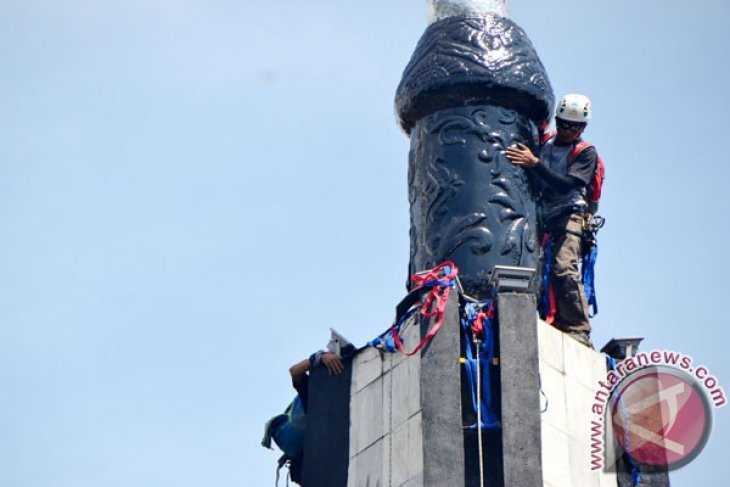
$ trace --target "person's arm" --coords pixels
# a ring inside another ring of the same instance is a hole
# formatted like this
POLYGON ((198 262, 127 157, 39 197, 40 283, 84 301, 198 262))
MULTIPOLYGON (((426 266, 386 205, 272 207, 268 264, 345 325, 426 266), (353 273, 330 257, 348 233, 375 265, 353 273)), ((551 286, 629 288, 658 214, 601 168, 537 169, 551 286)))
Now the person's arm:
POLYGON ((309 359, 305 359, 290 367, 289 371, 292 378, 292 382, 295 384, 300 384, 304 381, 304 377, 307 371, 311 368, 311 364, 309 359))
POLYGON ((343 372, 344 368, 341 357, 334 353, 330 352, 325 352, 321 357, 321 362, 327 369, 330 375, 338 375, 343 372))
MULTIPOLYGON (((554 190, 560 193, 566 193, 587 183, 580 178, 570 174, 564 176, 552 170, 548 167, 540 162, 539 158, 533 154, 531 150, 523 144, 518 143, 516 147, 507 148, 505 151, 507 158, 514 164, 531 169, 547 184, 554 190)), ((589 154, 586 153, 593 148, 589 148, 582 152, 574 163, 582 168, 589 163, 589 154)))
POLYGON ((301 383, 305 374, 313 367, 324 365, 330 375, 337 375, 343 372, 344 368, 341 358, 334 353, 330 352, 324 352, 320 351, 313 354, 307 359, 301 361, 289 368, 293 383, 301 383))

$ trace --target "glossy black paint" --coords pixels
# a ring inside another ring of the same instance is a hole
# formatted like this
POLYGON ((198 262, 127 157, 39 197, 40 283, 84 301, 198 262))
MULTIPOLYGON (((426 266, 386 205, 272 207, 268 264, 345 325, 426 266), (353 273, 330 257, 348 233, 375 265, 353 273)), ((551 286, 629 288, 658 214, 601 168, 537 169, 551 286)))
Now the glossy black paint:
POLYGON ((486 16, 466 15, 443 19, 430 25, 421 38, 404 73, 396 94, 395 107, 402 127, 408 133, 419 119, 445 108, 472 105, 495 105, 513 109, 538 123, 550 118, 554 102, 554 95, 546 72, 531 42, 523 30, 510 19, 494 15, 486 16))
POLYGON ((425 270, 447 260, 453 260, 460 269, 460 276, 467 292, 474 297, 485 297, 487 280, 496 264, 538 267, 539 254, 535 197, 524 170, 510 163, 502 152, 507 146, 520 142, 536 148, 539 124, 550 117, 554 98, 546 72, 525 32, 510 20, 496 16, 461 16, 441 20, 431 25, 420 40, 397 91, 396 108, 401 125, 411 138, 408 179, 411 220, 410 273, 425 270))

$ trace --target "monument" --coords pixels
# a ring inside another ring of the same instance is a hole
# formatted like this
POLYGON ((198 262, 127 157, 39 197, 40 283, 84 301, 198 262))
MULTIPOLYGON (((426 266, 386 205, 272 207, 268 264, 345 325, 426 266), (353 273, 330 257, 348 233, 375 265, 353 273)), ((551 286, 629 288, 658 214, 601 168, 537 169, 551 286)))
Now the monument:
POLYGON ((427 315, 415 313, 400 321, 400 305, 395 319, 410 350, 425 337, 431 340, 413 357, 370 346, 345 359, 345 373, 331 377, 322 369, 311 370, 304 459, 304 486, 313 487, 567 486, 602 487, 618 485, 615 472, 589 471, 588 416, 594 378, 606 375, 605 357, 536 319, 535 287, 520 289, 501 285, 495 267, 510 266, 535 270, 540 267, 541 250, 538 244, 536 202, 526 171, 505 159, 504 148, 519 142, 534 149, 552 114, 554 97, 546 72, 525 32, 508 17, 506 0, 427 0, 429 24, 406 67, 394 98, 400 126, 411 139, 408 161, 408 196, 410 204, 410 270, 412 275, 451 261, 459 270, 460 293, 448 293, 437 333, 427 315), (490 360, 476 359, 482 375, 476 382, 491 394, 497 420, 483 427, 468 408, 474 396, 463 371, 475 349, 478 357, 481 346, 491 348, 490 360), (465 305, 480 305, 496 312, 494 334, 480 344, 464 325, 465 305))
POLYGON ((418 43, 397 90, 395 105, 401 126, 410 137, 408 182, 411 222, 410 268, 413 272, 431 268, 447 259, 455 262, 461 271, 460 277, 467 293, 478 298, 485 298, 486 286, 493 266, 501 264, 536 268, 539 256, 535 199, 524 171, 509 162, 502 151, 518 141, 534 148, 538 141, 538 133, 551 116, 554 97, 546 72, 525 32, 506 16, 506 1, 459 1, 429 0, 428 5, 430 24, 418 43))

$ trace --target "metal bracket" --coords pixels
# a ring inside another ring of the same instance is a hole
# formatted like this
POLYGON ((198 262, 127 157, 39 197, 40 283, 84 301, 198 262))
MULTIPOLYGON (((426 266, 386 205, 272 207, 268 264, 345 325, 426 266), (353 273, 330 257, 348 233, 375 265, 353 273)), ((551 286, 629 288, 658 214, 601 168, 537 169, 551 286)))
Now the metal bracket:
POLYGON ((620 360, 634 356, 638 349, 640 343, 645 337, 628 337, 626 338, 614 338, 604 345, 601 352, 606 354, 615 359, 620 360))
POLYGON ((327 349, 332 352, 341 357, 343 350, 349 350, 354 349, 354 345, 342 335, 332 328, 330 328, 331 332, 331 337, 327 345, 327 349))
POLYGON ((488 287, 493 293, 508 292, 520 292, 525 293, 529 291, 531 282, 536 271, 532 268, 498 265, 494 267, 488 283, 488 287))

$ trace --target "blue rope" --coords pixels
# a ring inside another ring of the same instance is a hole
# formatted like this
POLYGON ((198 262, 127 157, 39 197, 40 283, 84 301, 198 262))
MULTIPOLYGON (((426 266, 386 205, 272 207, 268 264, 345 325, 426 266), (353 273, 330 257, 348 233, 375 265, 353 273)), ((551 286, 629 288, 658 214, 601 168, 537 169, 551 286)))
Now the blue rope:
MULTIPOLYGON (((394 340, 392 327, 388 329, 380 335, 367 343, 367 346, 378 348, 379 346, 389 353, 394 353, 397 351, 394 340)), ((420 308, 420 304, 411 307, 399 320, 395 327, 400 335, 402 326, 407 320, 411 316, 420 308)), ((401 336, 401 340, 404 344, 406 340, 401 336)))
POLYGON ((542 274, 541 278, 542 282, 542 292, 540 298, 540 306, 539 313, 541 318, 544 319, 550 314, 550 299, 549 297, 550 281, 552 269, 552 239, 548 237, 544 250, 544 260, 542 274))
MULTIPOLYGON (((472 325, 476 319, 479 310, 491 306, 491 301, 477 303, 468 303, 464 306, 461 324, 465 342, 465 369, 472 402, 472 407, 475 415, 477 411, 477 368, 479 363, 482 369, 481 379, 482 385, 481 412, 482 420, 481 429, 493 429, 500 426, 499 420, 493 411, 491 381, 489 370, 494 357, 493 330, 491 320, 485 316, 484 323, 484 330, 483 345, 478 358, 478 364, 472 350, 473 340, 472 325)), ((476 423, 468 427, 473 429, 477 427, 476 423)))
MULTIPOLYGON (((392 327, 384 332, 374 339, 368 342, 367 346, 378 348, 382 348, 389 353, 394 353, 397 351, 394 340, 392 327)), ((448 287, 455 288, 456 277, 445 277, 441 279, 435 279, 424 282, 421 286, 426 288, 441 287, 448 287)), ((400 336, 402 326, 411 315, 421 307, 421 303, 411 307, 398 321, 395 326, 397 332, 400 336)), ((452 270, 451 266, 444 266, 443 270, 446 276, 450 275, 452 270)), ((401 337, 401 342, 405 344, 405 340, 401 337)))
MULTIPOLYGON (((628 453, 624 451, 624 456, 631 469, 631 474, 632 482, 635 487, 638 486, 641 481, 641 473, 637 465, 628 453)), ((629 423, 628 411, 624 403, 622 398, 619 398, 619 404, 625 425, 629 423)), ((630 449, 630 434, 624 427, 624 443, 626 450, 630 449)), ((607 362, 610 370, 615 370, 617 364, 617 360, 607 355, 607 362)))
POLYGON ((461 319, 461 325, 464 336, 465 344, 465 369, 468 381, 471 399, 472 399, 472 409, 476 414, 477 408, 476 385, 477 375, 476 362, 473 356, 469 334, 470 327, 476 317, 477 311, 472 303, 468 303, 464 309, 464 315, 461 319))
POLYGON ((439 279, 434 279, 426 281, 421 285, 424 287, 455 287, 455 277, 448 278, 452 271, 452 267, 448 266, 444 266, 443 271, 446 277, 439 279))
POLYGON ((591 310, 589 316, 593 317, 598 314, 598 310, 595 283, 595 266, 597 258, 598 250, 597 244, 594 244, 589 253, 583 256, 582 263, 582 280, 588 305, 591 310))

